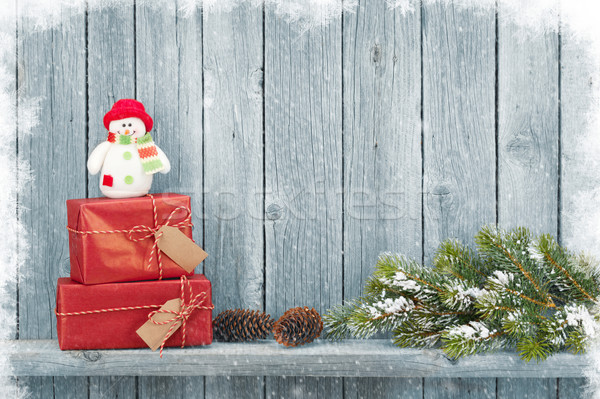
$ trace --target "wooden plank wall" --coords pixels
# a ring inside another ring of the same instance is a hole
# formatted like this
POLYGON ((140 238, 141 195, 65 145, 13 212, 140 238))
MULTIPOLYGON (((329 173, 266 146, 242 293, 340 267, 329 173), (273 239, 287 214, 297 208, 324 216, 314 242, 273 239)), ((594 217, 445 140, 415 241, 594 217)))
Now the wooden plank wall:
MULTIPOLYGON (((97 176, 86 176, 86 156, 106 135, 101 118, 116 99, 136 96, 155 119, 154 140, 171 157, 172 172, 155 177, 154 192, 173 191, 191 195, 196 238, 211 255, 201 268, 213 283, 216 311, 236 307, 261 308, 277 317, 291 306, 308 305, 321 312, 347 298, 358 296, 380 251, 398 251, 429 262, 439 241, 451 235, 469 242, 482 224, 498 222, 507 227, 524 224, 562 237, 561 211, 576 190, 572 142, 582 127, 577 115, 589 105, 591 70, 581 69, 580 46, 556 33, 530 37, 503 20, 505 9, 469 11, 449 4, 427 2, 408 13, 390 9, 386 0, 360 0, 356 11, 339 16, 326 26, 302 34, 267 7, 241 6, 225 13, 183 15, 172 2, 151 6, 128 0, 109 8, 81 11, 65 8, 57 28, 36 31, 27 9, 21 9, 17 22, 18 104, 40 101, 40 123, 32 133, 18 131, 18 155, 35 170, 35 185, 28 186, 20 199, 20 217, 27 230, 27 261, 18 278, 19 339, 55 338, 55 319, 52 315, 56 278, 68 275, 65 199, 99 195, 97 176)), ((278 397, 510 397, 563 398, 580 396, 583 379, 460 379, 196 377, 116 377, 20 378, 18 384, 34 397, 278 397)))

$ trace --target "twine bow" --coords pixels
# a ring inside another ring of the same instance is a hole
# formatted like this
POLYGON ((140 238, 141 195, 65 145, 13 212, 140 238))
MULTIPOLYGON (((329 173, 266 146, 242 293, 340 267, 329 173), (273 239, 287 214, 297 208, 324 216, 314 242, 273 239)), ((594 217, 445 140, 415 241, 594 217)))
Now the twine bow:
POLYGON ((161 255, 162 251, 158 247, 158 242, 163 233, 158 231, 162 227, 166 226, 177 227, 184 227, 190 225, 191 213, 190 209, 184 206, 179 206, 173 209, 167 218, 164 224, 160 225, 158 224, 156 203, 152 194, 147 194, 151 198, 153 209, 153 215, 154 227, 150 227, 145 225, 138 225, 129 230, 128 237, 131 241, 137 242, 154 236, 154 240, 148 263, 148 268, 150 270, 155 251, 157 253, 157 257, 159 274, 159 280, 161 280, 163 272, 162 265, 162 259, 161 255), (171 225, 171 220, 180 208, 186 212, 185 218, 179 222, 171 225), (148 233, 140 237, 134 237, 133 233, 142 233, 144 232, 148 233))
POLYGON ((148 261, 148 270, 152 267, 155 251, 157 255, 158 270, 159 274, 158 279, 162 281, 163 275, 161 251, 158 247, 158 242, 163 233, 158 231, 165 226, 176 227, 176 228, 192 226, 191 221, 191 211, 188 207, 182 206, 175 207, 171 212, 163 224, 158 224, 158 220, 157 209, 155 199, 151 193, 146 195, 151 198, 153 211, 153 227, 145 225, 137 225, 128 230, 101 230, 81 231, 73 229, 67 226, 67 229, 71 232, 79 234, 99 234, 122 233, 127 234, 129 240, 136 242, 155 237, 148 261), (186 212, 185 218, 177 223, 171 224, 172 218, 180 209, 186 212), (140 236, 133 236, 137 233, 147 233, 140 236))
POLYGON ((207 296, 206 292, 202 292, 194 296, 193 294, 191 285, 185 276, 181 276, 180 282, 181 284, 180 303, 180 307, 179 311, 174 311, 165 309, 161 309, 150 312, 148 315, 149 320, 156 325, 172 324, 162 341, 160 347, 160 357, 162 358, 163 349, 165 344, 177 327, 176 327, 179 321, 181 324, 182 334, 181 347, 185 347, 187 321, 189 317, 195 310, 200 309, 211 310, 215 307, 213 305, 207 306, 204 305, 207 296), (153 316, 160 313, 167 313, 175 315, 171 318, 163 321, 157 321, 153 319, 153 316), (188 288, 188 302, 186 302, 185 293, 185 287, 186 283, 188 288))

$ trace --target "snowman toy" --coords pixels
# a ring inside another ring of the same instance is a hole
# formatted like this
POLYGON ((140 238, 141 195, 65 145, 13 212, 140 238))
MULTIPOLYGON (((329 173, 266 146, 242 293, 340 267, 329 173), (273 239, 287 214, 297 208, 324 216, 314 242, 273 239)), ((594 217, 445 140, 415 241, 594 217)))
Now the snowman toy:
POLYGON ((168 173, 171 167, 168 159, 164 153, 153 141, 150 132, 153 126, 153 120, 146 112, 142 103, 132 99, 121 99, 114 104, 112 108, 103 118, 104 125, 108 131, 108 139, 94 149, 89 158, 87 164, 88 171, 93 175, 101 172, 99 188, 104 196, 111 198, 125 198, 143 196, 147 194, 150 190, 154 173, 168 173))

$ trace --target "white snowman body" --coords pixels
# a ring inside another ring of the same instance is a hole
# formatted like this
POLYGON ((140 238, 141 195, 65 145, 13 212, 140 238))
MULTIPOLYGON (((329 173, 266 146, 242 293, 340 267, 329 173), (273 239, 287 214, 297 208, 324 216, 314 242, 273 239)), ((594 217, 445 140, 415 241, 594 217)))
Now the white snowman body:
MULTIPOLYGON (((89 157, 87 165, 89 172, 94 175, 101 171, 99 186, 103 195, 110 198, 126 198, 146 195, 150 190, 152 182, 152 174, 146 174, 144 169, 135 143, 127 144, 120 144, 118 140, 114 143, 106 141, 97 146, 89 157)), ((142 119, 136 117, 132 117, 111 121, 108 131, 119 135, 130 136, 133 140, 142 137, 147 133, 142 119)), ((156 146, 159 158, 164 166, 160 173, 168 173, 170 169, 170 162, 162 150, 156 146)))

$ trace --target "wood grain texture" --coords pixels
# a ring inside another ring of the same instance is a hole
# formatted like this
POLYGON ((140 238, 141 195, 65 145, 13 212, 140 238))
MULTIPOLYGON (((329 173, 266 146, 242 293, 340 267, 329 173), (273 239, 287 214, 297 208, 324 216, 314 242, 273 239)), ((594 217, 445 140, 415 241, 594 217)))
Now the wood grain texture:
MULTIPOLYGON (((423 5, 422 31, 423 37, 423 177, 424 261, 429 265, 441 240, 454 237, 472 245, 474 234, 485 224, 495 222, 495 99, 494 95, 495 57, 495 14, 492 8, 475 13, 448 3, 438 4, 428 3, 423 5)), ((486 397, 494 393, 495 379, 474 380, 426 379, 424 385, 424 395, 431 397, 460 397, 466 395, 486 397)))
POLYGON ((558 169, 558 50, 557 33, 552 32, 542 35, 524 31, 505 19, 507 12, 501 4, 498 11, 498 157, 498 223, 504 228, 526 226, 537 233, 549 233, 555 235, 557 231, 558 169))
POLYGON ((374 397, 378 398, 387 399, 395 398, 402 399, 423 399, 423 378, 344 378, 344 398, 351 399, 358 399, 374 397))
POLYGON ((237 376, 227 375, 228 376, 212 377, 205 377, 205 382, 206 386, 205 395, 208 398, 258 398, 263 397, 265 383, 265 379, 263 375, 251 376, 245 376, 241 377, 237 376))
POLYGON ((585 398, 588 393, 586 391, 587 385, 586 387, 587 382, 585 378, 558 378, 557 394, 558 393, 557 397, 560 399, 578 399, 585 398))
POLYGON ((467 378, 461 377, 452 379, 428 378, 424 379, 424 394, 423 399, 471 399, 496 398, 496 383, 495 379, 491 378, 482 379, 478 378, 467 378))
MULTIPOLYGON (((299 306, 313 307, 320 313, 342 300, 342 102, 341 15, 324 27, 301 33, 275 14, 272 7, 267 6, 265 12, 265 150, 266 270, 266 312, 278 318, 290 307, 299 306)), ((284 381, 266 378, 267 395, 289 397, 301 392, 311 392, 315 395, 334 398, 343 396, 342 381, 333 379, 320 380, 318 385, 309 380, 284 381)))
MULTIPOLYGON (((514 352, 500 352, 492 354, 476 355, 452 362, 439 350, 423 350, 396 348, 390 340, 348 340, 340 343, 318 340, 310 345, 289 349, 271 340, 259 341, 252 343, 214 343, 208 347, 186 348, 165 348, 162 360, 157 353, 146 349, 114 350, 60 351, 56 340, 21 340, 0 342, 6 348, 5 354, 13 370, 1 369, 0 375, 12 373, 17 376, 45 376, 52 375, 75 376, 85 375, 92 376, 129 375, 153 376, 248 376, 353 377, 396 377, 417 378, 421 377, 448 378, 438 385, 443 385, 453 378, 479 378, 479 383, 486 385, 486 377, 535 378, 580 378, 583 369, 589 366, 587 356, 560 353, 541 363, 526 363, 514 352)), ((322 379, 319 383, 322 387, 334 380, 327 390, 337 386, 338 379, 322 379)), ((308 388, 298 386, 293 389, 308 392, 308 388)), ((270 378, 273 384, 283 384, 276 378, 270 378)), ((267 392, 278 392, 267 385, 267 392)), ((469 385, 463 381, 463 387, 469 385)))
MULTIPOLYGON (((193 235, 196 242, 203 243, 202 147, 203 143, 202 116, 202 17, 199 11, 185 18, 177 9, 175 2, 160 1, 159 6, 155 4, 137 4, 135 12, 136 42, 136 98, 144 104, 147 111, 154 119, 153 137, 160 148, 165 152, 171 163, 171 171, 166 175, 158 173, 154 175, 152 192, 175 192, 191 195, 192 221, 195 225, 193 235)), ((184 397, 193 392, 197 397, 203 397, 204 383, 202 378, 190 380, 145 378, 137 380, 140 397, 184 397)))
POLYGON ((421 129, 420 10, 403 15, 399 10, 392 12, 384 0, 360 3, 356 12, 344 14, 344 256, 344 296, 349 299, 360 295, 365 281, 371 274, 379 254, 386 251, 400 252, 419 259, 422 255, 421 240, 421 129))
POLYGON ((140 377, 139 380, 138 394, 140 398, 165 399, 182 399, 203 397, 203 378, 199 377, 140 377))
POLYGON ((492 8, 475 13, 452 5, 426 3, 423 8, 423 61, 424 173, 423 180, 425 262, 429 264, 440 241, 453 236, 467 243, 473 243, 473 236, 483 224, 495 222, 495 104, 494 91, 495 17, 492 8))
POLYGON ((205 263, 206 274, 213 284, 213 301, 216 307, 215 314, 223 310, 233 308, 246 308, 259 309, 263 308, 263 270, 264 266, 263 211, 263 167, 262 72, 263 54, 262 9, 244 4, 230 13, 204 14, 204 74, 205 90, 204 107, 205 157, 204 161, 205 177, 205 249, 210 254, 205 263))
MULTIPOLYGON (((556 236, 558 229, 558 143, 559 138, 558 87, 558 33, 552 32, 543 35, 533 34, 515 26, 505 18, 508 12, 501 4, 498 10, 498 200, 498 224, 504 228, 526 226, 536 233, 549 233, 556 236)), ((556 380, 508 380, 499 378, 498 383, 498 397, 521 397, 556 398, 556 380)))
MULTIPOLYGON (((117 100, 124 98, 135 98, 135 38, 134 5, 133 0, 128 0, 112 6, 89 10, 87 18, 87 39, 88 65, 87 69, 88 99, 88 146, 87 150, 89 155, 97 145, 106 139, 107 131, 103 124, 103 117, 117 100)), ((90 397, 124 397, 124 391, 135 386, 135 379, 131 377, 125 378, 119 376, 117 382, 112 378, 96 378, 90 379, 90 397)), ((100 174, 94 176, 88 175, 87 196, 91 198, 102 196, 99 187, 100 174)))
MULTIPOLYGON (((75 9, 65 7, 61 12, 62 21, 54 28, 43 31, 34 29, 34 21, 27 6, 19 9, 19 64, 22 68, 22 84, 18 99, 19 108, 23 110, 34 101, 39 101, 39 124, 29 132, 19 129, 18 136, 19 141, 18 150, 19 157, 28 162, 34 173, 34 183, 22 189, 20 199, 20 217, 27 235, 21 243, 22 253, 28 256, 19 273, 19 339, 52 338, 56 336, 55 328, 56 320, 52 310, 55 305, 55 290, 57 277, 68 275, 69 267, 67 233, 64 228, 66 221, 65 199, 85 197, 86 150, 85 111, 86 98, 85 69, 85 15, 75 9)), ((20 380, 18 384, 34 396, 47 397, 48 393, 56 391, 72 397, 82 388, 87 393, 87 378, 56 379, 48 378, 40 379, 20 380)), ((26 126, 29 121, 21 119, 19 126, 26 126)))
POLYGON ((277 317, 290 307, 303 305, 314 307, 320 312, 341 301, 342 214, 341 209, 341 96, 341 44, 340 21, 334 21, 329 26, 302 34, 290 29, 287 23, 267 9, 265 25, 265 68, 266 214, 266 311, 277 317))
POLYGON ((296 398, 301 399, 309 397, 322 398, 331 398, 342 397, 343 393, 343 378, 313 377, 283 377, 281 378, 267 378, 266 391, 266 398, 270 399, 279 398, 296 398))
MULTIPOLYGON (((87 377, 56 376, 54 378, 54 386, 53 393, 55 398, 66 399, 81 399, 88 398, 88 388, 89 382, 87 377)), ((48 391, 44 391, 42 397, 48 397, 51 393, 48 391)))
MULTIPOLYGON (((574 222, 573 215, 576 209, 576 202, 581 196, 581 192, 590 192, 599 186, 600 176, 593 176, 597 168, 593 160, 582 158, 585 154, 586 144, 590 138, 598 133, 594 130, 590 131, 588 115, 598 112, 594 98, 597 93, 597 83, 600 79, 600 73, 596 67, 596 63, 589 51, 591 44, 578 38, 565 28, 560 35, 560 117, 561 122, 560 137, 561 150, 560 155, 560 180, 559 239, 564 246, 578 245, 577 237, 581 237, 581 226, 574 222)), ((584 393, 585 379, 559 379, 558 384, 559 398, 581 398, 586 397, 584 393)))
POLYGON ((497 399, 504 399, 531 398, 557 398, 557 378, 528 378, 524 379, 504 378, 499 378, 497 382, 497 399))
MULTIPOLYGON (((263 217, 263 20, 262 9, 248 4, 234 8, 230 13, 203 13, 204 123, 205 145, 204 157, 205 237, 205 249, 209 254, 204 266, 205 272, 212 284, 213 290, 214 315, 226 309, 240 308, 263 309, 264 248, 263 217)), ((264 395, 264 378, 226 377, 207 377, 206 382, 206 397, 230 397, 237 396, 258 398, 264 395)))
POLYGON ((104 399, 108 398, 131 399, 136 399, 137 382, 135 377, 117 376, 111 376, 109 377, 89 377, 89 399, 104 399))
POLYGON ((560 68, 560 107, 561 117, 560 142, 561 146, 560 193, 560 238, 562 243, 567 245, 578 244, 574 239, 581 235, 580 226, 572 218, 581 192, 588 192, 598 187, 600 183, 600 176, 597 175, 598 165, 596 159, 590 159, 587 145, 597 133, 595 128, 590 124, 591 116, 597 114, 597 100, 593 99, 598 92, 597 84, 600 80, 600 72, 596 66, 597 61, 590 52, 591 44, 565 29, 560 36, 561 53, 560 68))
MULTIPOLYGON (((421 20, 420 9, 404 14, 399 10, 391 10, 385 0, 360 1, 355 13, 345 13, 343 18, 343 61, 344 105, 343 109, 344 161, 344 300, 361 296, 366 279, 371 275, 378 257, 383 252, 390 251, 402 253, 420 260, 422 256, 421 175, 421 20)), ((412 385, 403 379, 379 379, 360 378, 345 380, 344 397, 363 397, 370 393, 382 397, 422 397, 422 385, 412 385)))

